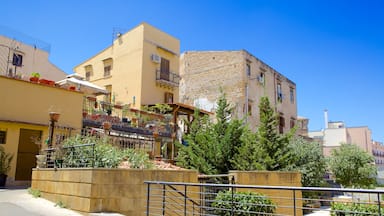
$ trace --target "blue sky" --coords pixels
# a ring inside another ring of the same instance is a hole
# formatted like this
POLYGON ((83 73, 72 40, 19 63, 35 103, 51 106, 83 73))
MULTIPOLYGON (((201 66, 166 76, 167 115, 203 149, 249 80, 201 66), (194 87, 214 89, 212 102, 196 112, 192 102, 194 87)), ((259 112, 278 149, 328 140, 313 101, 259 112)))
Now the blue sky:
POLYGON ((344 121, 348 127, 367 126, 371 129, 374 140, 383 142, 384 132, 383 92, 384 88, 384 77, 381 73, 384 67, 384 1, 376 0, 366 1, 348 0, 304 0, 300 1, 256 0, 251 1, 205 0, 184 1, 178 0, 151 1, 147 0, 111 0, 107 1, 95 0, 57 0, 53 1, 45 0, 1 0, 0 28, 11 28, 30 36, 51 44, 50 61, 69 74, 73 67, 105 48, 111 45, 114 30, 127 31, 144 21, 178 38, 181 43, 181 52, 192 50, 234 50, 245 49, 296 83, 297 89, 298 115, 310 118, 309 130, 318 130, 324 128, 323 110, 328 109, 329 121, 344 121))

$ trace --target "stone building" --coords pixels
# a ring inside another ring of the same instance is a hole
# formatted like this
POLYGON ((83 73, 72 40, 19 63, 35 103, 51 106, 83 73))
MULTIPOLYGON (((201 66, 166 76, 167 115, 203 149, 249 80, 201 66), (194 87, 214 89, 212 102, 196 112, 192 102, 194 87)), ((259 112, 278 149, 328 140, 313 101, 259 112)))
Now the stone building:
POLYGON ((237 51, 188 51, 182 54, 180 60, 180 76, 181 76, 179 96, 181 103, 192 105, 208 111, 214 111, 217 100, 221 93, 221 89, 226 95, 227 99, 234 107, 234 115, 238 118, 244 118, 251 128, 255 130, 260 121, 258 105, 262 96, 267 96, 275 110, 279 115, 280 122, 279 127, 280 132, 286 132, 294 126, 297 118, 296 88, 296 84, 245 50, 237 51))

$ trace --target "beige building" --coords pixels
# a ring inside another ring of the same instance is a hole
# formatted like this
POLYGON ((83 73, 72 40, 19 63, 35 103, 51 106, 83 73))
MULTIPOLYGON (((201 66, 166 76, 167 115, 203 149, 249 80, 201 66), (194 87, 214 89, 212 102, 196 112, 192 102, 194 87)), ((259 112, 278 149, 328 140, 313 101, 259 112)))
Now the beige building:
POLYGON ((228 101, 233 105, 235 109, 234 113, 237 118, 244 118, 254 130, 260 122, 258 105, 262 96, 267 96, 275 110, 280 116, 279 132, 286 132, 295 125, 297 114, 296 84, 245 50, 239 51, 189 51, 182 54, 180 62, 180 73, 181 77, 180 88, 180 102, 199 107, 205 110, 211 111, 215 111, 215 105, 220 94, 220 88, 225 93, 228 101))
POLYGON ((372 148, 371 133, 370 129, 366 126, 356 127, 346 127, 344 123, 345 122, 338 121, 334 122, 328 122, 327 126, 324 130, 318 131, 312 131, 308 133, 308 136, 314 139, 322 142, 323 148, 323 152, 324 156, 330 156, 333 149, 337 149, 343 143, 353 144, 358 146, 362 149, 368 153, 372 155, 372 148))
POLYGON ((12 77, 16 77, 21 79, 28 80, 30 76, 34 71, 40 74, 40 78, 50 80, 57 81, 65 78, 66 76, 65 72, 60 69, 53 64, 49 60, 49 53, 47 50, 41 49, 35 46, 29 45, 20 41, 13 39, 0 35, 0 75, 12 77))
POLYGON ((47 85, 39 84, 12 78, 5 76, 0 76, 0 97, 2 101, 0 108, 0 145, 4 147, 6 152, 14 155, 7 181, 11 184, 24 181, 31 181, 32 168, 36 167, 36 160, 35 155, 39 154, 39 149, 35 141, 40 139, 43 149, 47 148, 45 141, 48 137, 49 113, 54 112, 60 113, 59 121, 56 124, 55 136, 53 138, 54 141, 71 133, 79 132, 82 126, 82 117, 83 93, 47 85))
POLYGON ((96 85, 104 87, 111 93, 105 100, 115 104, 129 104, 131 108, 136 108, 140 109, 142 105, 161 103, 165 102, 170 103, 178 101, 179 69, 179 54, 180 44, 179 40, 146 23, 143 23, 124 34, 118 34, 112 45, 75 67, 74 71, 96 85))

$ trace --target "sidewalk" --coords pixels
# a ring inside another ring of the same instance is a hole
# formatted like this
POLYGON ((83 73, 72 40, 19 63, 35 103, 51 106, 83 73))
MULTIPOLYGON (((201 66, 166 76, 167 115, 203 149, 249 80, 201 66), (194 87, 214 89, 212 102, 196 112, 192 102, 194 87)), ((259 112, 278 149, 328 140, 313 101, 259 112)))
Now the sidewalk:
POLYGON ((24 215, 33 216, 82 216, 86 215, 93 216, 118 216, 122 214, 110 213, 80 213, 69 209, 61 208, 55 205, 57 204, 42 198, 35 198, 30 194, 26 188, 22 188, 0 188, 0 202, 1 216, 26 216, 24 215))

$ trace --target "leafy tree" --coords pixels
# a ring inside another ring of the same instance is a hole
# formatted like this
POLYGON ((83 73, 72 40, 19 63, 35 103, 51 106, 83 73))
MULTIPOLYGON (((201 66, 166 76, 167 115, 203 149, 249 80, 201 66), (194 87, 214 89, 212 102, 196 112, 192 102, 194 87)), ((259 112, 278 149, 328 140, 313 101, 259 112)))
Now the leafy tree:
POLYGON ((289 147, 289 142, 292 136, 294 131, 284 134, 279 134, 277 129, 278 125, 278 117, 275 113, 270 104, 268 97, 262 97, 259 105, 260 113, 260 125, 256 133, 256 143, 261 151, 261 157, 257 158, 254 162, 256 167, 262 167, 266 170, 272 171, 285 169, 287 167, 292 163, 291 150, 289 147))
POLYGON ((331 156, 328 164, 331 171, 336 178, 336 182, 346 187, 361 187, 363 188, 368 187, 375 183, 376 176, 377 172, 374 162, 374 157, 370 155, 355 145, 350 144, 342 143, 339 149, 332 150, 331 156))
POLYGON ((326 171, 326 161, 324 155, 323 157, 322 149, 319 143, 315 142, 311 142, 307 141, 301 137, 296 136, 292 139, 290 143, 290 147, 292 151, 293 159, 293 163, 286 169, 291 170, 296 170, 301 172, 301 180, 302 186, 306 187, 310 187, 323 186, 325 183, 324 179, 324 175, 326 171))

